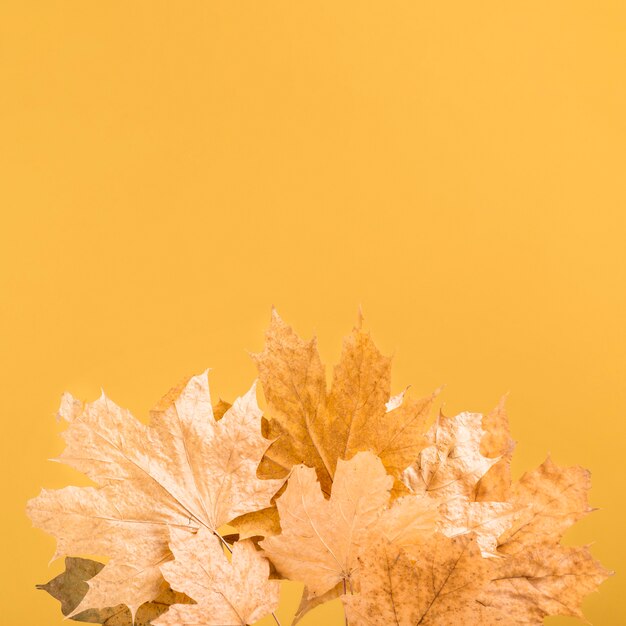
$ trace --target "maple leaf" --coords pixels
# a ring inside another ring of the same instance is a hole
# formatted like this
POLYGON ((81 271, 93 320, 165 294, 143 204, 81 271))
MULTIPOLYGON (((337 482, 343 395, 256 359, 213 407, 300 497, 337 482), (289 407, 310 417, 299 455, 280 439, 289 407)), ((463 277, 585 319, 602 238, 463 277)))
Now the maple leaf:
MULTIPOLYGON (((495 555, 498 539, 513 523, 519 507, 509 502, 476 502, 477 490, 483 484, 482 495, 488 494, 488 484, 483 482, 490 471, 498 469, 492 480, 502 485, 509 467, 506 463, 499 467, 502 457, 487 457, 480 452, 485 439, 494 434, 483 429, 482 424, 490 421, 475 413, 462 413, 452 418, 440 415, 436 423, 432 425, 426 436, 428 444, 420 453, 416 461, 402 473, 402 480, 412 493, 432 498, 438 505, 441 513, 437 528, 448 537, 473 532, 484 556, 495 555)), ((492 444, 490 439, 489 452, 501 443, 499 439, 492 444)))
POLYGON ((104 554, 111 560, 89 583, 89 590, 75 613, 87 608, 126 604, 133 614, 140 605, 156 597, 162 584, 161 565, 172 558, 168 545, 170 528, 193 530, 204 528, 213 532, 237 516, 267 507, 283 480, 259 480, 256 475, 257 466, 269 443, 260 433, 261 412, 256 402, 254 386, 216 421, 212 410, 206 373, 194 377, 170 391, 152 412, 149 426, 144 425, 103 395, 80 411, 71 403, 72 410, 68 416, 69 427, 63 436, 68 445, 59 459, 84 473, 97 483, 99 487, 68 487, 58 490, 46 490, 28 503, 28 513, 34 524, 57 537, 56 557, 67 554, 104 554))
POLYGON ((316 469, 323 492, 329 495, 338 460, 351 458, 358 451, 370 451, 377 455, 392 476, 398 476, 415 458, 423 446, 424 426, 435 394, 422 400, 405 399, 402 394, 391 398, 390 387, 391 359, 382 355, 359 323, 345 340, 340 359, 334 370, 331 390, 327 391, 325 370, 317 350, 316 339, 304 341, 280 317, 274 309, 263 352, 254 356, 268 405, 265 435, 275 440, 268 450, 260 468, 261 475, 274 478, 285 476, 292 467, 302 463, 316 469))
POLYGON ((486 432, 482 429, 482 415, 464 412, 452 418, 440 414, 436 423, 432 425, 426 436, 427 445, 420 451, 416 461, 403 471, 402 480, 408 486, 412 493, 429 495, 444 500, 451 497, 464 496, 473 500, 477 483, 500 458, 486 458, 480 451, 481 441, 486 432))
POLYGON ((596 589, 611 573, 600 565, 592 556, 587 547, 569 547, 543 542, 529 547, 513 556, 495 561, 496 569, 491 580, 477 599, 475 622, 489 626, 515 623, 540 626, 544 623, 544 617, 551 615, 561 615, 585 619, 580 606, 585 596, 596 589))
POLYGON ((269 580, 269 563, 256 549, 251 541, 238 541, 233 545, 231 562, 226 558, 219 540, 208 529, 201 529, 194 534, 173 527, 171 531, 170 547, 176 559, 162 565, 163 573, 172 586, 183 591, 197 603, 176 605, 154 622, 155 626, 180 626, 201 624, 208 626, 244 626, 255 622, 274 611, 279 601, 279 581, 269 580))
MULTIPOLYGON (((164 583, 162 590, 153 601, 141 605, 137 611, 134 622, 130 611, 127 606, 122 604, 117 606, 100 609, 88 609, 72 616, 72 620, 77 621, 101 624, 105 626, 148 626, 155 619, 167 610, 172 604, 183 604, 192 602, 185 594, 174 591, 164 583)), ((88 581, 101 571, 104 565, 94 560, 72 557, 66 557, 65 562, 65 570, 46 584, 37 585, 37 588, 45 591, 61 602, 61 607, 63 615, 70 615, 81 602, 89 588, 88 581)))
POLYGON ((349 587, 352 582, 358 549, 369 537, 368 531, 375 523, 389 500, 389 494, 393 481, 386 472, 380 460, 368 452, 360 452, 349 461, 339 460, 330 498, 324 498, 314 469, 301 465, 294 468, 288 482, 286 490, 276 501, 282 529, 281 534, 264 539, 260 545, 283 577, 303 582, 308 590, 308 598, 321 596, 342 583, 349 587))
POLYGON ((559 543, 565 530, 582 517, 592 511, 587 499, 590 486, 589 472, 579 467, 560 468, 549 457, 540 467, 527 473, 509 488, 510 500, 519 510, 513 523, 500 538, 497 551, 501 557, 493 578, 477 602, 477 620, 486 625, 510 623, 511 618, 519 623, 540 626, 547 615, 564 615, 584 619, 580 606, 583 597, 595 589, 612 573, 595 561, 587 547, 566 547, 559 543))
POLYGON ((558 542, 567 528, 593 510, 588 503, 588 492, 591 486, 590 473, 581 467, 560 468, 548 457, 544 463, 536 469, 525 473, 518 482, 513 484, 510 490, 510 501, 520 507, 520 514, 511 528, 499 541, 498 551, 505 554, 514 554, 528 545, 539 542, 558 542))
POLYGON ((412 560, 396 545, 383 541, 373 544, 359 556, 360 572, 360 592, 354 595, 346 594, 341 596, 346 612, 347 621, 351 624, 374 626, 438 626, 442 624, 463 624, 474 610, 477 595, 489 577, 493 560, 483 558, 474 538, 468 535, 462 537, 450 538, 436 534, 422 544, 419 560, 412 560))
POLYGON ((305 583, 305 592, 295 620, 320 603, 341 596, 350 624, 433 626, 456 623, 504 626, 513 623, 541 626, 546 615, 582 616, 581 600, 611 574, 593 559, 588 548, 563 546, 560 541, 568 527, 592 510, 588 503, 589 473, 580 467, 560 468, 549 459, 513 484, 510 467, 514 446, 503 401, 487 416, 464 412, 450 419, 443 415, 424 433, 433 396, 421 401, 390 393, 390 359, 381 354, 359 324, 345 340, 329 392, 315 340, 304 342, 274 312, 263 352, 255 356, 269 409, 262 418, 253 389, 230 405, 222 400, 211 407, 206 373, 174 388, 154 409, 147 427, 105 397, 86 405, 65 393, 58 415, 70 423, 64 436, 67 446, 60 460, 87 474, 98 486, 45 491, 27 505, 33 523, 58 537, 56 555, 104 553, 111 558, 107 566, 85 559, 68 559, 66 572, 41 587, 61 600, 63 612, 74 619, 119 626, 153 623, 159 626, 246 625, 272 612, 279 601, 277 575, 305 583), (236 528, 237 535, 221 536, 218 529, 226 523, 236 528))
POLYGON ((483 556, 497 556, 498 539, 512 527, 519 515, 519 509, 513 504, 506 502, 473 502, 461 496, 457 496, 441 503, 439 507, 440 517, 438 528, 442 533, 449 537, 454 537, 462 534, 473 533, 482 552, 483 556))

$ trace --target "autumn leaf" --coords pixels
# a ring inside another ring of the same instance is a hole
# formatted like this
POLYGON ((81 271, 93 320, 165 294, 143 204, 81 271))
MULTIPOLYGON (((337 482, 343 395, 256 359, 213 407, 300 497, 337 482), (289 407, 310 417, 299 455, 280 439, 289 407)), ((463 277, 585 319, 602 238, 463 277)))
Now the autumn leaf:
POLYGON ((601 566, 592 556, 587 547, 569 547, 546 542, 530 546, 516 554, 496 561, 496 569, 490 582, 477 599, 477 609, 474 622, 489 626, 499 624, 525 624, 529 626, 542 626, 545 616, 564 615, 585 620, 580 606, 585 596, 594 591, 612 573, 601 566))
POLYGON ((173 587, 184 592, 196 601, 194 605, 184 604, 176 605, 154 622, 155 626, 181 626, 190 625, 223 626, 244 626, 255 622, 274 611, 279 601, 279 581, 268 580, 269 566, 267 561, 255 548, 251 541, 238 541, 233 545, 231 562, 226 558, 219 540, 208 530, 203 528, 194 534, 181 529, 171 528, 170 547, 175 558, 162 566, 163 574, 173 587))
POLYGON ((517 623, 540 626, 547 615, 563 615, 584 619, 580 605, 585 596, 596 589, 611 573, 594 560, 587 547, 568 547, 560 544, 563 533, 580 518, 592 511, 587 499, 590 482, 589 472, 579 467, 560 468, 549 457, 540 467, 527 473, 508 490, 512 504, 519 510, 514 522, 500 539, 497 552, 501 557, 492 580, 478 600, 477 620, 486 625, 508 623, 512 618, 517 623))
POLYGON ((483 556, 497 556, 498 539, 514 524, 519 515, 519 509, 511 503, 505 502, 473 502, 462 496, 458 496, 441 503, 439 507, 440 519, 438 526, 439 530, 448 537, 454 537, 461 534, 472 533, 476 536, 476 541, 482 552, 483 556))
POLYGON ((422 545, 419 559, 413 561, 398 546, 382 540, 371 546, 359 556, 360 593, 354 595, 346 594, 341 596, 345 609, 348 623, 356 625, 381 626, 440 626, 444 624, 463 624, 473 613, 477 595, 488 579, 493 565, 492 560, 483 558, 474 538, 468 535, 451 539, 436 533, 422 545))
POLYGON ((376 523, 372 528, 369 538, 369 543, 376 543, 381 537, 388 541, 402 548, 410 555, 417 557, 421 552, 423 543, 432 536, 441 520, 441 516, 439 512, 439 502, 426 496, 404 496, 394 501, 390 507, 382 511, 376 523))
POLYGON ((588 547, 562 546, 563 532, 592 510, 588 503, 589 473, 580 467, 559 467, 549 459, 514 483, 510 477, 514 446, 503 401, 488 415, 465 412, 450 418, 442 415, 427 429, 427 420, 434 395, 421 401, 390 392, 390 359, 381 354, 359 324, 346 339, 329 388, 315 341, 304 342, 274 311, 263 352, 255 357, 269 408, 262 418, 253 389, 231 405, 221 400, 212 407, 206 375, 194 377, 170 391, 152 412, 148 427, 105 397, 87 405, 65 393, 58 415, 70 424, 64 436, 67 446, 60 460, 85 473, 97 486, 44 491, 27 506, 33 523, 57 537, 56 557, 67 554, 104 554, 110 559, 106 566, 87 559, 67 558, 67 571, 41 587, 62 601, 62 611, 73 619, 116 626, 154 624, 158 626, 247 625, 274 611, 278 602, 278 577, 304 583, 305 591, 295 621, 319 604, 341 597, 350 626, 471 624, 541 626, 546 615, 582 617, 581 601, 611 573, 594 560, 588 547), (234 535, 219 535, 226 523, 237 531, 234 535))
MULTIPOLYGON (((128 606, 122 604, 117 606, 98 609, 89 609, 74 615, 71 619, 75 621, 99 624, 106 626, 149 626, 157 617, 165 612, 172 604, 183 604, 192 602, 185 594, 173 591, 167 584, 163 583, 163 588, 153 601, 141 605, 138 609, 134 623, 128 606)), ((37 588, 45 591, 61 602, 61 610, 64 615, 70 615, 83 599, 89 588, 88 581, 101 571, 104 565, 94 560, 72 557, 66 557, 65 562, 65 571, 60 574, 46 584, 37 585, 37 588)))
POLYGON ((146 426, 104 396, 67 416, 69 427, 63 435, 67 445, 59 460, 86 473, 99 487, 68 487, 58 490, 45 490, 28 504, 28 512, 34 524, 57 537, 55 558, 67 554, 104 554, 111 560, 89 583, 89 591, 74 612, 125 603, 133 614, 140 605, 155 598, 162 585, 161 565, 172 558, 168 545, 171 529, 197 530, 203 528, 213 532, 236 517, 268 506, 283 480, 259 480, 256 475, 258 464, 269 443, 261 434, 261 412, 256 402, 254 385, 246 395, 236 400, 218 422, 213 415, 206 373, 190 379, 167 394, 152 412, 150 425, 146 426))
POLYGON ((486 457, 480 451, 481 441, 486 432, 482 429, 482 415, 464 412, 452 418, 440 414, 436 423, 432 425, 426 436, 427 444, 419 453, 415 462, 404 470, 402 477, 404 483, 408 486, 412 493, 429 495, 443 500, 457 496, 464 496, 473 500, 477 483, 499 459, 486 457))
POLYGON ((392 398, 390 389, 391 359, 382 355, 375 346, 369 334, 362 330, 360 323, 345 340, 340 359, 334 370, 331 390, 327 391, 325 370, 317 350, 316 340, 303 341, 280 317, 274 309, 263 352, 254 356, 268 406, 266 436, 275 440, 268 450, 261 466, 261 475, 273 478, 286 476, 293 466, 303 464, 315 468, 324 494, 329 495, 338 459, 349 459, 358 451, 370 451, 377 455, 392 476, 397 476, 414 460, 424 444, 424 427, 434 396, 419 400, 403 398, 401 394, 392 398))
POLYGON ((392 479, 386 473, 381 461, 368 451, 356 454, 350 461, 339 460, 330 498, 324 498, 314 469, 301 465, 294 468, 285 491, 276 501, 282 529, 282 534, 267 538, 260 544, 283 577, 303 582, 307 589, 309 598, 323 595, 341 583, 349 588, 352 583, 358 549, 369 537, 368 531, 376 522, 381 512, 388 503, 392 479))
MULTIPOLYGON (((484 556, 495 555, 499 537, 514 524, 519 507, 509 502, 476 502, 477 490, 491 470, 496 469, 502 458, 498 456, 487 457, 481 453, 486 437, 496 437, 482 427, 486 420, 478 413, 462 413, 452 418, 440 415, 436 423, 432 425, 426 436, 428 444, 420 453, 416 461, 402 473, 402 480, 413 494, 426 496, 432 499, 439 508, 440 516, 437 528, 448 537, 453 537, 466 533, 473 533, 484 556)), ((507 475, 508 464, 498 468, 498 477, 507 475)), ((501 442, 497 440, 487 448, 491 451, 501 442)), ((493 477, 501 483, 506 479, 493 477)), ((482 493, 487 494, 487 482, 482 493)))
POLYGON ((524 474, 520 480, 511 487, 510 501, 520 507, 521 513, 512 527, 501 539, 498 548, 499 552, 506 554, 513 554, 533 543, 558 542, 567 528, 593 510, 588 504, 588 492, 590 488, 590 472, 580 467, 560 468, 549 457, 540 467, 524 474))

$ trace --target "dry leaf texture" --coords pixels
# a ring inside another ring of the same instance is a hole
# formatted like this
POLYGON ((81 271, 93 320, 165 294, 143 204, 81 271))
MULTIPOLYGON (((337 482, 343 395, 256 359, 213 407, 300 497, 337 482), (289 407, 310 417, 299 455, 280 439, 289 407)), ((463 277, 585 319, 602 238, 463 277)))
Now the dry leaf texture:
POLYGON ((285 476, 294 465, 303 464, 316 469, 323 492, 329 494, 338 460, 351 458, 358 451, 370 451, 378 455, 390 474, 399 476, 402 470, 412 463, 423 446, 424 427, 433 399, 413 400, 397 396, 390 400, 391 359, 382 355, 375 346, 369 334, 363 331, 360 323, 345 340, 339 363, 335 366, 330 393, 326 386, 325 370, 317 350, 316 340, 304 341, 273 311, 264 350, 255 357, 268 406, 267 436, 276 440, 268 450, 262 466, 263 475, 274 478, 285 476))
POLYGON ((110 563, 89 582, 89 590, 76 612, 87 608, 126 604, 134 612, 142 604, 155 598, 162 583, 160 566, 171 557, 168 545, 170 528, 197 529, 204 528, 213 531, 237 516, 266 507, 283 480, 258 480, 256 470, 269 442, 261 435, 261 412, 256 402, 254 387, 227 410, 218 422, 213 417, 206 372, 173 389, 152 412, 150 425, 146 426, 104 396, 67 416, 69 427, 64 435, 67 446, 60 460, 88 475, 99 487, 69 487, 59 490, 45 490, 28 504, 28 512, 34 524, 57 537, 56 557, 68 554, 102 554, 110 557, 110 563))
POLYGON ((155 626, 190 626, 195 625, 218 626, 243 626, 254 623, 275 609, 279 600, 279 581, 269 579, 269 564, 249 540, 236 542, 232 549, 232 562, 228 560, 217 537, 205 528, 194 534, 180 529, 172 529, 170 546, 175 558, 162 566, 164 575, 173 587, 183 591, 198 603, 193 605, 176 605, 154 622, 155 626))
POLYGON ((260 544, 283 577, 302 582, 306 585, 309 597, 321 596, 343 582, 349 587, 352 582, 358 551, 369 538, 369 530, 375 523, 389 500, 392 478, 387 475, 381 461, 370 452, 360 452, 349 461, 339 461, 329 500, 324 498, 314 469, 303 466, 294 467, 285 492, 276 500, 282 529, 281 534, 264 540, 260 544))
POLYGON ((304 582, 306 589, 295 620, 317 605, 341 595, 350 625, 443 626, 465 624, 540 626, 549 614, 583 618, 580 602, 610 574, 592 556, 588 548, 561 546, 562 534, 588 511, 589 472, 578 467, 561 468, 549 460, 512 483, 510 466, 514 448, 503 399, 490 414, 463 413, 451 418, 441 415, 429 429, 426 424, 433 397, 415 401, 403 393, 390 396, 390 359, 381 354, 359 324, 345 340, 329 391, 315 340, 303 341, 274 311, 263 351, 255 357, 268 406, 263 419, 253 389, 232 405, 220 400, 212 409, 206 375, 195 377, 170 392, 153 411, 150 426, 145 426, 105 397, 86 405, 65 393, 58 414, 69 422, 61 460, 88 475, 98 487, 44 491, 27 506, 34 523, 57 537, 57 554, 104 554, 111 558, 105 567, 83 559, 68 560, 67 571, 43 587, 62 601, 64 614, 114 626, 129 626, 138 606, 136 626, 157 616, 156 625, 180 626, 249 624, 275 610, 279 584, 268 575, 304 582), (226 522, 237 528, 230 562, 216 533, 226 522), (165 613, 166 606, 187 595, 197 604, 176 604, 165 613))
POLYGON ((492 560, 483 558, 474 539, 470 536, 451 538, 436 534, 422 545, 419 560, 412 560, 397 546, 381 540, 360 556, 360 593, 354 595, 346 594, 342 596, 348 622, 353 625, 386 626, 441 626, 451 624, 463 624, 474 608, 476 596, 489 576, 492 565, 492 560))
MULTIPOLYGON (((99 609, 88 609, 72 616, 73 621, 93 623, 105 626, 148 626, 160 615, 167 611, 172 604, 184 604, 193 602, 184 594, 174 591, 164 583, 162 590, 153 601, 141 605, 137 611, 134 622, 130 611, 126 605, 121 605, 99 609)), ((96 561, 81 558, 67 557, 65 561, 65 571, 47 583, 36 587, 47 592, 61 602, 61 609, 64 616, 73 613, 75 608, 79 605, 89 588, 88 581, 101 571, 104 565, 96 561)))

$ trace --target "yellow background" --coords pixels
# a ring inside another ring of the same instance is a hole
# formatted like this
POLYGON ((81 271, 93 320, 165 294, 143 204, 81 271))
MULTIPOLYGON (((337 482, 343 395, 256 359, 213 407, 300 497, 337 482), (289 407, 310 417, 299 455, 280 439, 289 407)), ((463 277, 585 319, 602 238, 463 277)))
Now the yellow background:
MULTIPOLYGON (((445 382, 445 411, 489 410, 506 390, 517 448, 515 474, 541 463, 549 450, 558 463, 583 465, 593 470, 592 504, 601 508, 568 535, 568 540, 594 543, 593 554, 619 573, 584 603, 588 617, 598 626, 623 626, 626 561, 624 485, 626 264, 626 5, 617 1, 486 1, 152 2, 6 0, 0 3, 0 138, 2 398, 2 626, 62 625, 58 603, 33 587, 62 569, 59 561, 48 567, 54 541, 29 525, 23 504, 43 486, 59 487, 82 479, 47 460, 63 448, 53 416, 63 389, 92 400, 102 388, 141 417, 180 378, 210 366, 213 392, 229 399, 248 388, 256 372, 245 350, 260 350, 272 303, 305 337, 317 331, 324 360, 333 362, 361 304, 378 346, 395 356, 395 391, 409 383, 422 394, 445 382)), ((333 607, 306 619, 311 626, 339 613, 333 607)), ((547 620, 553 626, 575 623, 560 618, 547 620)))

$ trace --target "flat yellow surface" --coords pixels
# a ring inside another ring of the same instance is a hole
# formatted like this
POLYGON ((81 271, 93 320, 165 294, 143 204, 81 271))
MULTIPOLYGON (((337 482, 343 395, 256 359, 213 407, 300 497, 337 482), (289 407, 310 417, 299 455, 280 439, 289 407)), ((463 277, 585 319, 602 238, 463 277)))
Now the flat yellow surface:
MULTIPOLYGON (((48 567, 54 541, 31 527, 23 512, 25 500, 47 487, 83 482, 74 472, 47 461, 63 448, 53 416, 63 389, 92 400, 101 390, 142 417, 171 385, 210 366, 213 392, 229 399, 246 390, 256 374, 246 350, 259 351, 272 304, 305 336, 317 331, 325 360, 332 363, 362 304, 368 325, 383 351, 395 354, 395 390, 409 384, 423 394, 444 383, 445 412, 490 409, 507 390, 513 433, 518 442, 515 474, 539 464, 549 451, 560 464, 580 463, 593 471, 592 504, 601 508, 568 535, 568 541, 594 542, 593 554, 619 573, 584 603, 587 615, 597 626, 624 626, 626 370, 626 4, 615 1, 360 2, 64 1, 6 0, 0 3, 0 138, 2 421, 2 537, 0 625, 61 626, 59 604, 33 587, 62 569, 59 561, 48 567)), ((334 606, 309 616, 303 625, 341 624, 339 608, 334 606)), ((279 614, 286 621, 295 597, 292 587, 279 614)), ((577 623, 559 618, 547 620, 551 626, 577 623)))

